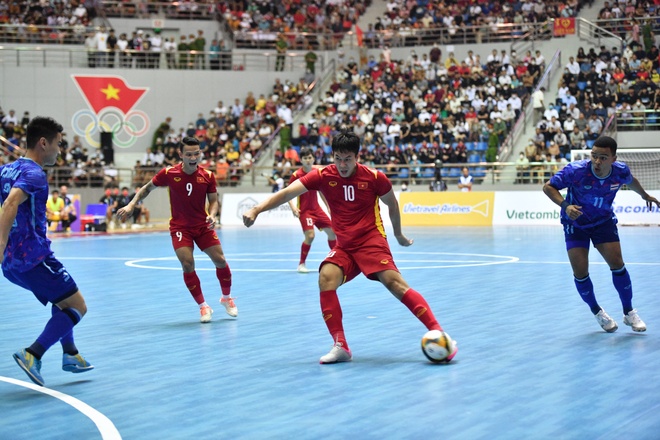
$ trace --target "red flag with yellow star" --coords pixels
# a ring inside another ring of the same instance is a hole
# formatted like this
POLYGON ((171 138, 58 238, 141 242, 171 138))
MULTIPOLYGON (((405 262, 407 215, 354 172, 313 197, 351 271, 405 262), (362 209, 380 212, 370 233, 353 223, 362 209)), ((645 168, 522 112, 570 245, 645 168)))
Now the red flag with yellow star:
POLYGON ((123 78, 116 76, 95 76, 71 75, 92 110, 97 114, 106 107, 116 107, 126 115, 142 97, 148 89, 146 88, 132 88, 127 85, 123 78))

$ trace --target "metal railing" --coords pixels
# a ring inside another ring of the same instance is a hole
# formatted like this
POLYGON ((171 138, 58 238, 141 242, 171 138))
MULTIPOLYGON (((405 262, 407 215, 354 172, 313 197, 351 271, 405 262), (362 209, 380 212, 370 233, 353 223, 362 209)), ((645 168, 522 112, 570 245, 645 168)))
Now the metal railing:
MULTIPOLYGON (((107 51, 88 50, 79 46, 0 46, 0 63, 22 67, 28 66, 45 67, 146 69, 211 70, 231 70, 274 71, 277 65, 275 53, 248 51, 226 51, 220 52, 198 51, 150 52, 129 50, 121 51, 107 51)), ((306 71, 305 52, 289 51, 284 57, 282 71, 306 71)), ((325 69, 325 57, 318 57, 316 69, 325 69)))
POLYGON ((603 45, 609 48, 616 47, 619 49, 619 53, 622 53, 625 45, 625 40, 601 26, 606 23, 600 21, 595 23, 580 17, 576 18, 576 33, 579 38, 599 47, 603 45))

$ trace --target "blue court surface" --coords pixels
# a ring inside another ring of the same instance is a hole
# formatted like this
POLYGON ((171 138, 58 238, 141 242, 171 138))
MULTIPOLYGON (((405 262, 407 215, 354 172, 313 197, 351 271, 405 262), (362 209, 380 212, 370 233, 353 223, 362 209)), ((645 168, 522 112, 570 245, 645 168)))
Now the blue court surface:
MULTIPOLYGON (((617 333, 604 333, 576 293, 560 227, 459 228, 408 228, 403 231, 416 242, 406 249, 390 240, 396 261, 408 283, 425 296, 444 328, 460 345, 455 361, 446 365, 429 364, 419 348, 424 326, 378 283, 360 277, 339 289, 346 333, 355 358, 351 363, 321 366, 317 360, 333 345, 320 313, 316 273, 298 274, 296 270, 302 234, 298 227, 279 228, 258 225, 251 228, 230 227, 218 230, 233 276, 233 292, 240 312, 237 319, 230 318, 219 304, 220 290, 210 259, 197 250, 197 269, 208 302, 216 309, 212 323, 200 325, 198 309, 187 290, 167 232, 53 239, 53 249, 77 282, 88 303, 89 312, 75 330, 78 348, 97 369, 77 376, 61 370, 61 348, 55 345, 42 360, 46 388, 33 386, 11 358, 13 352, 32 343, 51 314, 28 293, 2 279, 0 301, 0 439, 196 439, 637 439, 660 439, 660 227, 620 227, 622 247, 635 292, 634 303, 649 330, 639 335, 623 324, 620 303, 607 266, 593 248, 591 274, 600 304, 620 323, 617 333)), ((316 268, 327 252, 326 235, 318 232, 307 266, 316 268)))

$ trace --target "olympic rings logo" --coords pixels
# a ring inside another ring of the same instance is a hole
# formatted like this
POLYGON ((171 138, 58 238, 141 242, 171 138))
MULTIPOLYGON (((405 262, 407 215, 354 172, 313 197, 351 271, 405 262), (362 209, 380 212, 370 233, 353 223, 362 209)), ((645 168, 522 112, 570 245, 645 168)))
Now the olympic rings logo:
POLYGON ((74 133, 84 138, 91 147, 100 148, 100 132, 109 132, 113 133, 113 144, 120 148, 129 148, 134 145, 138 138, 144 135, 148 130, 150 126, 150 120, 145 112, 138 110, 133 110, 124 115, 123 112, 115 107, 108 107, 101 110, 98 115, 89 110, 79 110, 73 115, 72 122, 74 133))

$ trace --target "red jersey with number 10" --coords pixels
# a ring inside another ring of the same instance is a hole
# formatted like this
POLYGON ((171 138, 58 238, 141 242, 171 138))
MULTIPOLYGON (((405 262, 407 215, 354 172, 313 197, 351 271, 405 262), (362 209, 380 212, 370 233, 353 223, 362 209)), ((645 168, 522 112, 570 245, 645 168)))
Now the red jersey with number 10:
POLYGON ((170 228, 193 228, 205 225, 208 214, 206 209, 207 193, 217 193, 215 177, 211 171, 199 168, 193 173, 189 175, 184 172, 181 163, 174 166, 161 169, 152 180, 153 184, 160 187, 168 187, 171 212, 170 228))
POLYGON ((340 176, 335 165, 330 165, 322 169, 313 170, 300 179, 301 183, 309 190, 317 190, 323 194, 329 206, 331 213, 332 227, 342 248, 346 249, 358 247, 374 236, 386 237, 380 212, 379 199, 393 188, 388 178, 381 171, 373 170, 361 164, 357 164, 356 172, 350 178, 344 178, 340 176))

